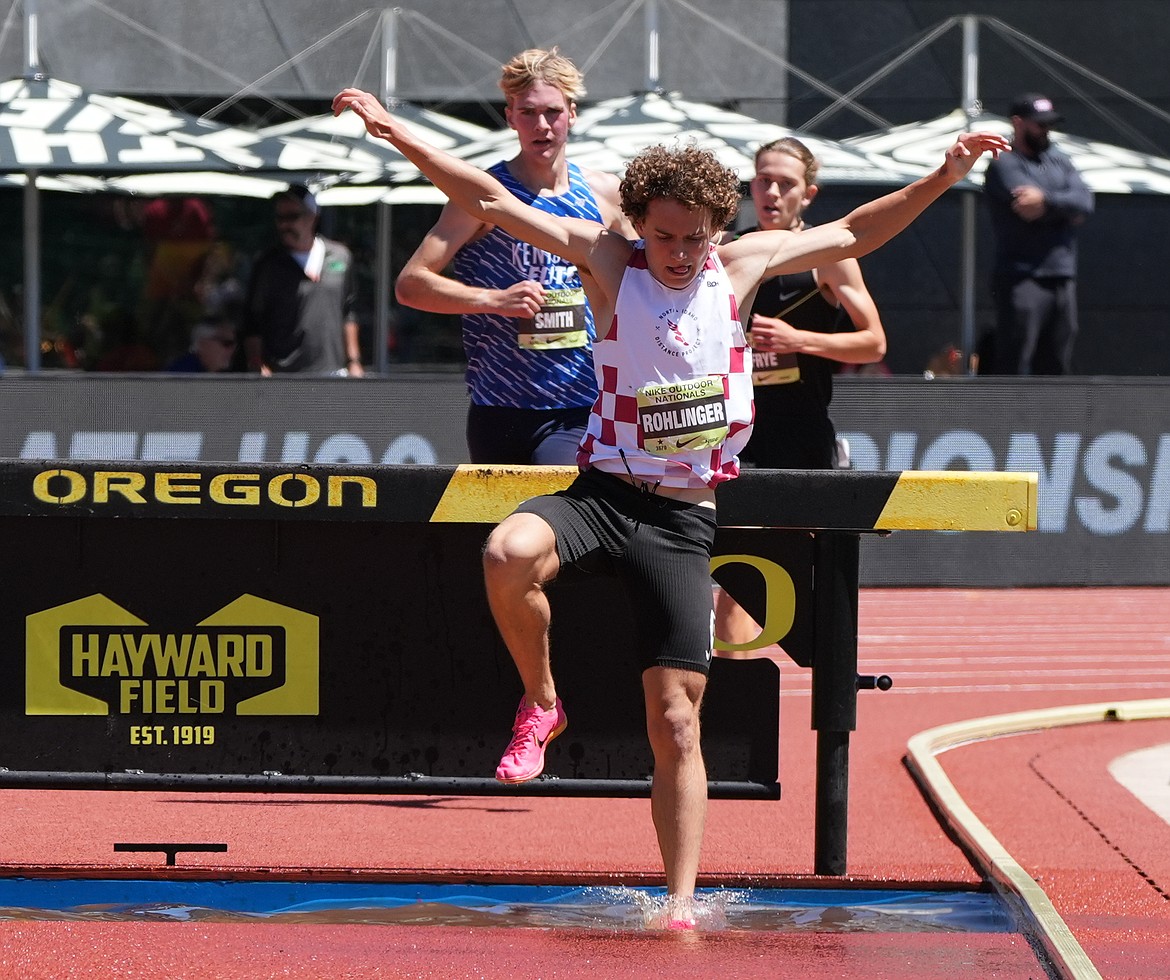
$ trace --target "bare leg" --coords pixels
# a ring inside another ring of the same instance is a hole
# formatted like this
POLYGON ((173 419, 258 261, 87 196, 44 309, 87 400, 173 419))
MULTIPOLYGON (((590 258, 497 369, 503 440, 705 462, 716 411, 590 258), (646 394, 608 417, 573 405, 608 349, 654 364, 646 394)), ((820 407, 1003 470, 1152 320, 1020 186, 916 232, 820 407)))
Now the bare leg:
POLYGON ((693 895, 697 876, 707 807, 707 778, 700 745, 699 710, 707 679, 700 672, 653 666, 643 673, 648 734, 655 762, 651 799, 652 814, 665 870, 668 898, 690 900, 693 895))
MULTIPOLYGON (((728 643, 740 644, 751 642, 759 637, 761 630, 758 623, 732 598, 721 587, 717 592, 715 603, 715 634, 718 639, 728 643)), ((747 659, 759 655, 759 650, 716 650, 715 655, 731 659, 747 659)))
POLYGON ((492 532, 484 549, 483 564, 488 601, 496 624, 521 677, 527 701, 547 709, 555 705, 556 693, 550 666, 548 637, 550 609, 543 585, 555 577, 559 569, 554 531, 543 519, 533 514, 521 513, 509 516, 492 532))

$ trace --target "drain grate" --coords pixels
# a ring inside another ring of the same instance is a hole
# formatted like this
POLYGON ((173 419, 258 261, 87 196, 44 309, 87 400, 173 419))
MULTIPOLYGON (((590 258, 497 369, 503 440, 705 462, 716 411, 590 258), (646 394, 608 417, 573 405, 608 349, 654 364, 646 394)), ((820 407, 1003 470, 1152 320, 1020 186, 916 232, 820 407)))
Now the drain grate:
POLYGON ((166 856, 166 866, 176 866, 176 857, 179 852, 225 852, 229 849, 226 843, 148 843, 116 842, 113 846, 114 852, 163 852, 166 856))

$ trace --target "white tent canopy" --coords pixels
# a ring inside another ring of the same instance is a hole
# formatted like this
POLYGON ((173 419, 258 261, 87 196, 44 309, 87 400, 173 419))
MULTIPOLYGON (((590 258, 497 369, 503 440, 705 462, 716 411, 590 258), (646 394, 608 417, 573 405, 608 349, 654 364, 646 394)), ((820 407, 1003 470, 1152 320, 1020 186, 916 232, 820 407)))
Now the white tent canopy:
MULTIPOLYGON (((607 100, 581 110, 574 124, 568 157, 579 166, 620 174, 630 160, 645 147, 660 143, 668 145, 693 143, 714 153, 722 164, 737 171, 745 181, 752 174, 755 150, 761 145, 786 136, 800 138, 821 162, 820 179, 825 183, 883 185, 902 185, 918 177, 918 171, 826 138, 807 134, 705 103, 686 101, 676 94, 650 93, 607 100)), ((503 129, 480 141, 469 145, 459 154, 474 165, 485 167, 516 153, 515 133, 503 129)))
MULTIPOLYGON (((1051 135, 1053 144, 1068 155, 1093 193, 1142 194, 1170 194, 1170 159, 1156 156, 1054 130, 1051 135)), ((926 173, 935 168, 947 148, 963 130, 987 130, 1011 137, 1012 127, 1009 120, 993 114, 981 113, 969 122, 961 109, 931 120, 904 125, 878 132, 846 139, 844 143, 856 149, 890 158, 899 164, 926 173)), ((968 178, 981 187, 989 157, 985 155, 976 164, 968 178)))
POLYGON ((73 174, 123 172, 139 169, 168 170, 236 170, 255 159, 240 153, 225 155, 216 149, 198 144, 200 138, 222 128, 211 123, 202 129, 192 117, 186 119, 173 112, 124 99, 92 95, 77 86, 54 79, 33 80, 13 79, 0 84, 0 170, 73 174))
POLYGON ((91 92, 55 78, 13 79, 0 84, 0 171, 64 174, 115 174, 211 171, 233 173, 258 170, 309 172, 320 170, 350 172, 375 168, 380 158, 346 145, 288 140, 211 122, 151 104, 91 92))
MULTIPOLYGON (((318 201, 324 206, 358 206, 378 203, 389 204, 444 204, 448 198, 422 177, 418 169, 387 141, 371 138, 357 114, 347 112, 337 116, 326 114, 275 125, 261 130, 261 134, 306 142, 321 141, 357 148, 376 157, 380 162, 379 168, 346 176, 344 182, 325 181, 317 193, 318 201)), ((491 131, 479 125, 409 103, 394 100, 389 107, 395 116, 420 137, 448 152, 456 152, 487 137, 491 131)))
MULTIPOLYGON (((259 131, 261 136, 280 138, 308 148, 318 144, 346 148, 375 160, 376 166, 367 168, 368 172, 349 178, 355 183, 416 181, 422 179, 418 169, 388 142, 370 136, 356 113, 346 112, 338 116, 327 114, 304 118, 267 127, 259 131)), ((393 102, 390 107, 392 113, 417 135, 441 149, 453 151, 487 135, 490 131, 478 125, 406 102, 393 102)))
POLYGON ((375 146, 363 147, 358 141, 263 133, 242 127, 230 127, 141 102, 89 92, 73 84, 52 78, 37 80, 14 79, 0 84, 0 169, 6 186, 26 186, 33 171, 41 189, 80 192, 110 191, 147 195, 185 194, 269 197, 293 180, 328 175, 336 181, 358 172, 366 180, 382 179, 386 162, 405 162, 400 154, 379 152, 375 146))

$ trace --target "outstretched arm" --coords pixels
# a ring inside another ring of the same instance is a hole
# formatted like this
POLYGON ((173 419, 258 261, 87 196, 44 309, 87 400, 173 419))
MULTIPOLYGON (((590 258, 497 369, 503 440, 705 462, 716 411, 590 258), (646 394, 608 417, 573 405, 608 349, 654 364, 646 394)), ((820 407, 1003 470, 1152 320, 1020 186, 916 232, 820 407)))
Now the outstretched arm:
POLYGON ((806 270, 849 258, 856 258, 878 248, 904 229, 947 189, 965 177, 983 151, 997 154, 1010 149, 1009 142, 995 133, 964 133, 947 152, 942 165, 935 172, 905 187, 863 205, 836 221, 799 232, 765 232, 745 236, 719 249, 738 287, 740 278, 732 268, 745 258, 749 268, 755 264, 750 256, 739 253, 755 250, 766 251, 763 269, 753 268, 746 278, 746 285, 752 288, 751 278, 757 274, 762 278, 806 270))
POLYGON ((489 227, 453 204, 447 204, 438 221, 430 230, 400 272, 395 282, 396 296, 401 303, 418 309, 445 314, 493 314, 512 317, 531 317, 540 311, 544 298, 544 289, 538 281, 523 279, 502 289, 466 284, 445 273, 457 252, 489 227))
POLYGON ((409 128, 391 116, 375 95, 351 87, 335 96, 332 107, 335 116, 349 108, 362 119, 369 134, 393 144, 458 206, 479 221, 499 226, 517 238, 567 259, 581 269, 589 270, 591 254, 598 240, 607 231, 603 226, 584 220, 551 215, 521 202, 490 175, 446 153, 414 135, 409 128))

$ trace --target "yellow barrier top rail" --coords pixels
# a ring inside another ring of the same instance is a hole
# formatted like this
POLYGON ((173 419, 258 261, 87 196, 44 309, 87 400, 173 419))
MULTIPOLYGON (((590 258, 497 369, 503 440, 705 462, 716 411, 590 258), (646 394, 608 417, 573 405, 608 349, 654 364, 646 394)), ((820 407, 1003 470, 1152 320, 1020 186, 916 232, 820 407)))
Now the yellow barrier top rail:
MULTIPOLYGON (((568 486, 576 472, 574 467, 486 466, 347 466, 340 464, 198 463, 50 460, 0 460, 0 515, 52 516, 291 519, 495 523, 507 516, 522 500, 568 486)), ((1038 475, 1034 473, 943 471, 872 472, 868 471, 748 470, 718 489, 720 525, 859 531, 928 530, 969 531, 1029 531, 1037 528, 1038 475)))

